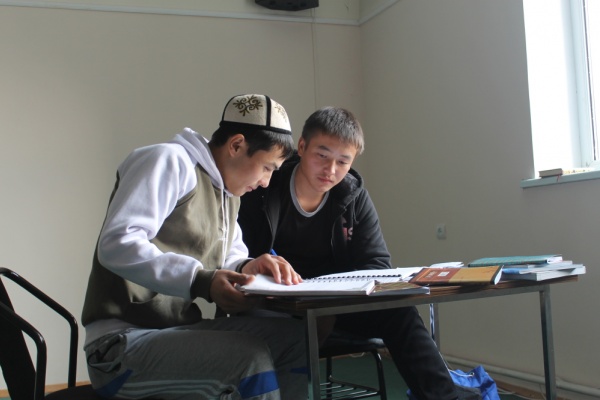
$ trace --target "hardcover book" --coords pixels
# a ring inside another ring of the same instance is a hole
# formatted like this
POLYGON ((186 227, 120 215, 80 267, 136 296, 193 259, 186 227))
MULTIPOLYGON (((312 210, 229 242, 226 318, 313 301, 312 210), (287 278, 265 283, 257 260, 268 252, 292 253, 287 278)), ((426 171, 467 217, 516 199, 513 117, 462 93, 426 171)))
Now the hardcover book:
POLYGON ((510 265, 503 268, 502 273, 505 274, 521 274, 557 270, 572 269, 577 266, 579 266, 582 264, 575 264, 570 260, 567 260, 559 262, 554 263, 538 264, 526 264, 510 265))
POLYGON ((476 267, 500 265, 500 266, 513 265, 538 264, 547 264, 563 261, 562 254, 546 254, 544 255, 513 256, 503 257, 490 257, 477 259, 468 264, 469 267, 476 267))
POLYGON ((477 268, 460 267, 456 268, 451 267, 445 268, 434 268, 428 267, 424 268, 409 281, 412 283, 423 285, 453 285, 476 284, 497 284, 501 276, 502 267, 497 265, 477 268))
POLYGON ((555 270, 533 271, 528 273, 510 274, 503 274, 502 277, 503 280, 518 280, 541 281, 567 276, 586 274, 586 267, 580 264, 573 264, 571 268, 555 270))

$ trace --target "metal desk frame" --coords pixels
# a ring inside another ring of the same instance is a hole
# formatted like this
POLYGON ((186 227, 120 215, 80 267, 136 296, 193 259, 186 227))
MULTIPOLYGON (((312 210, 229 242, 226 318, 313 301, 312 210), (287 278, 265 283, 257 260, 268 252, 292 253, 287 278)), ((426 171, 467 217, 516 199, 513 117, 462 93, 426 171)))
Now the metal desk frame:
POLYGON ((309 369, 309 394, 311 399, 320 399, 319 356, 317 334, 317 317, 331 315, 431 304, 432 319, 434 331, 432 335, 439 348, 440 340, 438 316, 436 310, 438 304, 450 302, 539 292, 540 309, 545 379, 546 399, 555 400, 557 396, 550 296, 550 285, 557 283, 577 281, 577 275, 539 282, 523 281, 500 282, 498 285, 470 286, 432 287, 430 295, 390 296, 382 296, 378 297, 360 296, 328 298, 287 299, 283 298, 272 298, 267 300, 266 307, 272 310, 300 316, 305 320, 307 332, 309 369))

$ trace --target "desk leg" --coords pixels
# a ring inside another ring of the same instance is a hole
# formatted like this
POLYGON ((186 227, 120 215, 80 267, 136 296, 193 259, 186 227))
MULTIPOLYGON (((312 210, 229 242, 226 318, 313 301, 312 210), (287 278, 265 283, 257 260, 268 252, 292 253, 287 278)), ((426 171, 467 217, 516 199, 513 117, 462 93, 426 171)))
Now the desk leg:
POLYGON ((542 329, 543 349, 545 377, 546 399, 550 400, 554 400, 557 398, 556 387, 555 364, 553 342, 552 319, 551 313, 550 290, 549 285, 547 285, 539 293, 540 297, 541 319, 542 329))
POLYGON ((312 311, 308 309, 306 317, 307 339, 307 347, 309 371, 308 372, 309 394, 309 399, 316 400, 320 399, 320 382, 319 359, 319 355, 317 331, 316 317, 312 311))

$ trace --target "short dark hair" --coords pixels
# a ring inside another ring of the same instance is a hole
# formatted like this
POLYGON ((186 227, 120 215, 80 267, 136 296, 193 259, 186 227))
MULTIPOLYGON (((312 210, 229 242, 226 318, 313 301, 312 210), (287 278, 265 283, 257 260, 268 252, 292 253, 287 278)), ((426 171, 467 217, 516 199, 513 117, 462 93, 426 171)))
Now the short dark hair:
POLYGON ((268 130, 260 129, 245 129, 226 127, 219 127, 211 136, 210 144, 219 147, 224 145, 230 137, 238 133, 243 135, 248 145, 247 155, 251 157, 259 150, 270 151, 275 147, 281 148, 283 158, 287 159, 293 154, 294 148, 294 141, 292 135, 279 133, 268 130))
POLYGON ((302 137, 307 144, 313 136, 320 133, 328 136, 332 136, 338 138, 343 142, 356 146, 357 154, 361 154, 364 149, 364 137, 361 125, 354 115, 349 111, 343 108, 329 107, 324 107, 311 114, 305 122, 302 132, 302 137))

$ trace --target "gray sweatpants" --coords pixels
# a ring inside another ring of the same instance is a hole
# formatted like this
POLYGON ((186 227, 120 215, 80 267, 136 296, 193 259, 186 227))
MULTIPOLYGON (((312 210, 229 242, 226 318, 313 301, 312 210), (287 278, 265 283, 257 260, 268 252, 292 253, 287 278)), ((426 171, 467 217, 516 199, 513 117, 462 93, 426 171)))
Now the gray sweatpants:
POLYGON ((103 337, 85 347, 92 386, 103 396, 131 399, 145 398, 162 399, 224 399, 307 400, 307 375, 304 325, 299 321, 291 318, 270 318, 232 317, 206 320, 193 325, 161 329, 131 329, 103 337))

